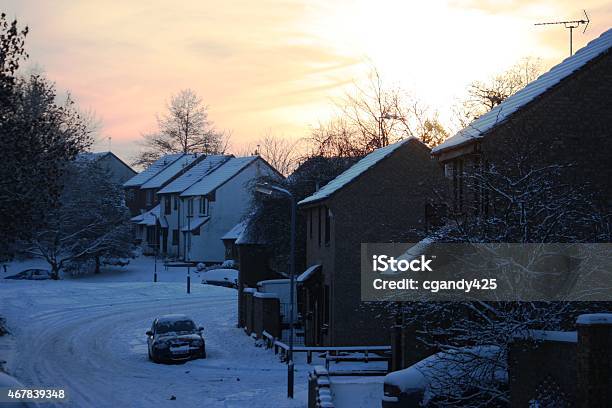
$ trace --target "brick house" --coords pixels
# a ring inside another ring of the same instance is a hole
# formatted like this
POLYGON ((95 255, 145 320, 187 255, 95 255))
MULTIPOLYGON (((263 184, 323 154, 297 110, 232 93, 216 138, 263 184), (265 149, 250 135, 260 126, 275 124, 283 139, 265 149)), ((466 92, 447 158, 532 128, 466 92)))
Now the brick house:
POLYGON ((527 144, 535 153, 534 158, 540 165, 573 163, 573 167, 567 170, 564 175, 566 181, 574 185, 588 185, 598 193, 600 207, 609 209, 612 202, 612 168, 610 162, 612 155, 612 104, 609 99, 612 92, 612 28, 516 93, 432 150, 432 154, 444 167, 446 176, 450 179, 453 210, 459 212, 465 211, 465 207, 487 209, 487 197, 467 197, 464 187, 464 176, 485 164, 503 165, 500 159, 514 151, 517 144, 527 144))
POLYGON ((108 172, 110 178, 113 182, 121 185, 135 176, 138 173, 116 155, 109 151, 105 152, 88 152, 80 153, 75 160, 85 162, 85 161, 94 163, 101 168, 108 172))
POLYGON ((435 186, 442 182, 442 171, 437 162, 430 160, 430 149, 415 138, 408 138, 397 143, 377 150, 362 159, 312 195, 299 202, 299 208, 307 213, 307 268, 298 278, 298 283, 301 287, 302 316, 305 333, 305 343, 309 345, 376 345, 389 344, 388 323, 376 316, 381 312, 360 302, 360 243, 417 240, 409 231, 427 230, 426 209, 433 198, 435 186))

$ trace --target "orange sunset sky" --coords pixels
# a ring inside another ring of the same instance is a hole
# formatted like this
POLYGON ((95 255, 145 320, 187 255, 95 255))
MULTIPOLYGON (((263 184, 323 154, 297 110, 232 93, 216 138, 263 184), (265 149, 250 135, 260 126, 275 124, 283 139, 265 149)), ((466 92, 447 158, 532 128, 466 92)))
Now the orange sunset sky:
MULTIPOLYGON (((401 86, 439 112, 443 121, 449 120, 451 107, 464 93, 468 83, 476 79, 484 79, 507 68, 525 56, 540 57, 547 69, 568 55, 568 31, 559 26, 533 27, 536 22, 583 18, 584 7, 592 20, 587 32, 574 30, 574 50, 578 49, 610 27, 612 20, 612 2, 599 0, 513 1, 462 0, 450 1, 400 1, 296 0, 220 1, 198 0, 164 1, 58 1, 3 0, 0 9, 31 28, 26 43, 30 58, 25 68, 42 69, 63 93, 68 89, 83 109, 92 109, 103 120, 102 137, 112 136, 112 151, 129 161, 136 151, 141 134, 155 129, 155 114, 163 112, 165 103, 173 93, 188 87, 194 89, 209 106, 210 117, 218 128, 232 131, 232 147, 236 151, 260 138, 267 132, 297 139, 307 135, 311 126, 329 117, 334 109, 332 103, 348 86, 363 79, 372 65, 376 66, 387 84, 401 86)), ((93 150, 107 150, 108 142, 100 141, 93 150)))

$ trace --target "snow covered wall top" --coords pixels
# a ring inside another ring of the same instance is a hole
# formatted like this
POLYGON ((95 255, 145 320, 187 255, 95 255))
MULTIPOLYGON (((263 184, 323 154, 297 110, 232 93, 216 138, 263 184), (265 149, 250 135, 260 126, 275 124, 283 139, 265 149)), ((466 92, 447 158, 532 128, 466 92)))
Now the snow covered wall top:
POLYGON ((144 170, 133 177, 124 183, 124 187, 138 187, 142 185, 168 166, 180 158, 184 154, 169 154, 163 156, 157 160, 144 170))
POLYGON ((355 164, 310 196, 300 201, 298 204, 301 205, 318 201, 329 197, 334 193, 342 188, 347 184, 368 170, 376 164, 391 154, 401 146, 414 138, 410 137, 398 142, 376 150, 364 157, 355 164))
POLYGON ((489 111, 473 121, 466 127, 448 139, 443 143, 432 149, 432 154, 438 154, 447 149, 454 148, 466 143, 475 138, 479 138, 496 125, 502 122, 519 109, 582 67, 590 61, 608 50, 612 47, 612 29, 609 29, 596 39, 592 40, 584 47, 542 75, 489 111))
POLYGON ((229 159, 232 156, 218 155, 208 155, 205 159, 195 165, 189 170, 167 185, 158 192, 158 194, 178 193, 182 192, 200 180, 215 169, 222 163, 229 159))

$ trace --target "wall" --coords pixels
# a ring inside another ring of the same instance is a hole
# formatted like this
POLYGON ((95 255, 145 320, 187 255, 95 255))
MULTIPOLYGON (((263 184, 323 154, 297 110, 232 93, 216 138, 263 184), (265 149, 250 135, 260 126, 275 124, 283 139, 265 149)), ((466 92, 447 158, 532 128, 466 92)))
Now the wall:
POLYGON ((410 229, 426 230, 425 206, 434 196, 434 189, 442 185, 442 171, 438 163, 430 159, 430 150, 419 141, 411 141, 399 148, 394 153, 336 193, 332 198, 321 203, 331 208, 331 241, 329 246, 318 247, 317 223, 313 223, 314 231, 312 239, 307 240, 308 265, 323 264, 323 282, 330 287, 330 323, 329 332, 325 337, 325 345, 350 345, 361 344, 381 345, 390 343, 389 321, 385 317, 377 318, 378 314, 389 315, 388 309, 360 303, 360 244, 368 242, 389 242, 393 241, 414 242, 418 239, 410 229))

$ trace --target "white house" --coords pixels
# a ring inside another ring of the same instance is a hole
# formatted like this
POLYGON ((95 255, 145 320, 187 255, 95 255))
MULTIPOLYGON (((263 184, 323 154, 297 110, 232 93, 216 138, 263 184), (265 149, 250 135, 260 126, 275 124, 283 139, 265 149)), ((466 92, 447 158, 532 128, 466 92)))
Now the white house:
POLYGON ((158 191, 157 194, 161 207, 159 214, 162 226, 160 236, 160 250, 162 254, 171 257, 177 257, 179 254, 179 246, 185 242, 181 238, 181 216, 180 194, 194 184, 201 180, 221 165, 232 158, 234 156, 228 155, 207 155, 205 159, 196 164, 190 169, 158 191))
POLYGON ((282 179, 283 176, 258 155, 247 157, 233 157, 228 160, 185 190, 180 195, 180 209, 179 220, 181 233, 184 245, 179 245, 179 253, 185 260, 206 263, 214 263, 223 262, 225 255, 225 249, 221 238, 239 222, 247 212, 250 204, 252 183, 258 178, 264 176, 282 179))

